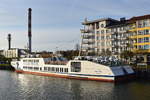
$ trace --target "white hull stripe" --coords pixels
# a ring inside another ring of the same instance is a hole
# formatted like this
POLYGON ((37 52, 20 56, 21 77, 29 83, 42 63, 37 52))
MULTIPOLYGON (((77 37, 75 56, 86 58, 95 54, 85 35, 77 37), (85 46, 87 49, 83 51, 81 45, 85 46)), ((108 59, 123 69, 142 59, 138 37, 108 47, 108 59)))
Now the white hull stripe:
MULTIPOLYGON (((67 76, 80 76, 78 77, 83 76, 87 76, 100 77, 117 77, 126 76, 124 75, 119 75, 115 76, 109 75, 99 75, 85 74, 78 74, 72 73, 58 72, 51 72, 45 71, 41 71, 41 73, 45 73, 43 72, 47 73, 58 74, 67 74, 67 76)), ((32 71, 28 70, 24 70, 26 71, 35 72, 40 72, 38 71, 34 71, 30 70, 32 71)), ((128 75, 134 74, 132 73, 130 74, 125 74, 128 75)))

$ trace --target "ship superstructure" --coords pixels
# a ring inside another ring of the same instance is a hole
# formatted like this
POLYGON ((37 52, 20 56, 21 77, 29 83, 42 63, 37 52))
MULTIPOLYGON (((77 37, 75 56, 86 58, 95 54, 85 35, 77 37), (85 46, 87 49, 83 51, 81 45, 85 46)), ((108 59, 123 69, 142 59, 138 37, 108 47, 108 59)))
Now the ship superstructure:
POLYGON ((67 78, 79 79, 86 80, 92 80, 103 81, 107 81, 112 82, 120 80, 124 80, 125 76, 127 79, 131 74, 131 77, 134 73, 134 72, 130 66, 126 65, 122 66, 121 63, 117 62, 106 62, 98 59, 100 59, 101 58, 88 59, 81 57, 77 57, 82 59, 78 59, 67 61, 65 58, 61 57, 52 57, 50 58, 23 58, 19 60, 21 61, 12 61, 11 64, 16 70, 16 72, 27 73, 41 75, 47 76, 51 76, 67 78))

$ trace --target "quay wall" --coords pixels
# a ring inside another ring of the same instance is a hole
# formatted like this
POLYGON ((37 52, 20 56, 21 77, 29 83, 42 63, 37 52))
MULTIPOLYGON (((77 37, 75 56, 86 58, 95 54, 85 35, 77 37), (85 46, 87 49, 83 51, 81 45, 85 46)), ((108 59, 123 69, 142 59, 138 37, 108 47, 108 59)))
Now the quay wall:
POLYGON ((9 64, 0 64, 0 70, 14 70, 14 68, 9 64))

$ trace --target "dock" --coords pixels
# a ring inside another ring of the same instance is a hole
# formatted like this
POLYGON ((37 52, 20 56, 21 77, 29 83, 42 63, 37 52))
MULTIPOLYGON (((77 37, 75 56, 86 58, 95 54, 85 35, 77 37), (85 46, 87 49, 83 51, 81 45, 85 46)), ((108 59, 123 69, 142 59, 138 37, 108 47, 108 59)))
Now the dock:
POLYGON ((9 64, 0 64, 0 70, 14 70, 14 68, 9 64))
POLYGON ((144 64, 139 64, 135 66, 133 66, 134 72, 135 70, 136 77, 142 79, 140 78, 145 79, 150 79, 150 65, 144 64))

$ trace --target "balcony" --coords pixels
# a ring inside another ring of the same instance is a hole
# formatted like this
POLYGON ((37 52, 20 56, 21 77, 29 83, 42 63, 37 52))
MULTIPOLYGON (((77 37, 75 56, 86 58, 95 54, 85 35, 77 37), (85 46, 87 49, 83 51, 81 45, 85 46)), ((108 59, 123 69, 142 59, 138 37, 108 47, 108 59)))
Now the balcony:
POLYGON ((94 36, 90 35, 86 36, 88 35, 86 35, 81 37, 84 39, 95 39, 95 36, 93 35, 94 36))
POLYGON ((133 49, 130 51, 137 53, 150 53, 150 49, 133 49))
POLYGON ((92 41, 83 41, 83 45, 84 44, 92 45, 95 44, 95 41, 91 40, 92 41))
POLYGON ((112 47, 115 48, 120 48, 120 45, 114 44, 112 44, 112 47))
POLYGON ((90 33, 94 31, 91 29, 80 29, 81 33, 90 33))

